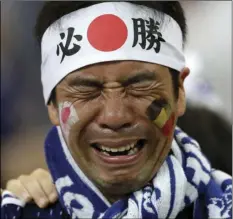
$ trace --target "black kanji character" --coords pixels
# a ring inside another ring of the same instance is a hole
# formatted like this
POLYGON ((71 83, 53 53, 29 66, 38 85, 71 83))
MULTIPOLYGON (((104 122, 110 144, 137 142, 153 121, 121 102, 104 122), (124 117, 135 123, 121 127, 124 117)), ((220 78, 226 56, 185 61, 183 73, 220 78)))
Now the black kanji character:
MULTIPOLYGON (((68 27, 68 34, 66 42, 64 47, 62 42, 57 45, 57 49, 56 53, 58 57, 60 53, 60 48, 61 48, 63 55, 62 53, 62 58, 60 64, 63 61, 65 56, 71 56, 75 54, 79 51, 81 47, 78 45, 73 43, 73 48, 69 49, 70 44, 73 36, 77 41, 81 41, 82 40, 82 36, 80 35, 73 35, 74 33, 74 28, 70 27, 69 29, 68 27)), ((61 40, 65 38, 65 33, 60 33, 61 40)))
POLYGON ((161 43, 166 41, 162 38, 162 34, 159 31, 159 27, 160 23, 157 21, 155 22, 151 17, 149 20, 145 20, 141 18, 135 19, 136 18, 132 18, 134 27, 134 39, 133 46, 131 47, 135 47, 137 45, 139 36, 141 36, 141 41, 139 44, 143 50, 144 49, 149 50, 154 47, 155 52, 157 53, 160 51, 161 43), (147 48, 146 47, 147 41, 149 44, 147 48), (156 45, 155 47, 153 46, 156 45))

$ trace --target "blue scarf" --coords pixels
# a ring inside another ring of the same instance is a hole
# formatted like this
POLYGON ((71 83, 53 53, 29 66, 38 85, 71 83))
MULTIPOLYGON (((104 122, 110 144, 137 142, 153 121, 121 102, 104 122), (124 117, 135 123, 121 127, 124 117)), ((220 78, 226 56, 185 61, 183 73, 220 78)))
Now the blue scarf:
MULTIPOLYGON (((61 209, 65 209, 66 213, 73 219, 80 218, 169 218, 175 218, 184 208, 193 204, 194 206, 193 218, 232 218, 232 181, 231 177, 221 171, 212 169, 208 161, 201 152, 198 143, 183 132, 178 128, 175 129, 174 136, 170 153, 156 175, 151 182, 144 187, 128 196, 128 197, 111 204, 109 202, 92 182, 85 175, 75 162, 71 155, 63 138, 59 127, 54 127, 48 135, 45 144, 45 151, 47 162, 59 195, 59 202, 45 210, 41 209, 37 209, 35 213, 38 218, 61 218, 64 213, 61 209)), ((2 207, 5 213, 9 212, 9 202, 5 201, 10 194, 5 192, 5 199, 3 194, 2 207), (8 203, 8 212, 7 210, 6 203, 8 203)), ((10 204, 11 208, 15 205, 15 209, 26 208, 23 204, 10 204)))

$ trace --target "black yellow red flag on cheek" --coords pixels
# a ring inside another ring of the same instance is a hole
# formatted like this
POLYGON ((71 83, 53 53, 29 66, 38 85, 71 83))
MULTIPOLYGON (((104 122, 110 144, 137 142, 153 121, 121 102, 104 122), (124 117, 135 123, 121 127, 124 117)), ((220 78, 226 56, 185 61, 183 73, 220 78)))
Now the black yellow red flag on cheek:
POLYGON ((166 102, 166 100, 161 99, 157 99, 153 101, 147 109, 146 113, 150 120, 158 126, 161 130, 164 135, 167 136, 169 135, 171 130, 173 126, 175 117, 174 118, 174 113, 172 113, 170 105, 166 102))
POLYGON ((175 115, 173 112, 170 117, 162 128, 162 132, 165 136, 169 136, 173 128, 175 119, 175 115))
POLYGON ((166 106, 167 102, 165 100, 161 99, 156 99, 153 101, 152 102, 147 109, 146 113, 151 121, 154 121, 158 116, 163 108, 166 106))

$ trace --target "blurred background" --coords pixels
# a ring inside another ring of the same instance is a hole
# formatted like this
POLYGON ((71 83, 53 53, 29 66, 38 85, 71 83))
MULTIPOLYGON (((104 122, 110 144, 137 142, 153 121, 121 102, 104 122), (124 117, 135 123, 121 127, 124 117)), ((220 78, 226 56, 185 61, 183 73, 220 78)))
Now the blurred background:
MULTIPOLYGON (((2 26, 1 33, 1 187, 5 186, 5 181, 22 173, 26 174, 39 167, 46 168, 43 153, 43 142, 46 134, 51 125, 48 118, 46 108, 43 101, 40 74, 40 53, 39 48, 33 36, 34 27, 37 15, 44 1, 21 1, 15 2, 8 0, 1 3, 1 22, 2 26)), ((232 38, 231 31, 232 26, 231 1, 182 1, 182 5, 186 14, 188 29, 188 41, 185 50, 187 65, 191 70, 191 74, 185 84, 187 95, 188 109, 186 114, 179 121, 179 125, 189 134, 197 139, 204 148, 209 154, 209 159, 222 169, 230 173, 231 167, 232 151, 231 147, 232 143, 231 87, 232 38), (215 154, 209 153, 210 150, 216 150, 215 154)))

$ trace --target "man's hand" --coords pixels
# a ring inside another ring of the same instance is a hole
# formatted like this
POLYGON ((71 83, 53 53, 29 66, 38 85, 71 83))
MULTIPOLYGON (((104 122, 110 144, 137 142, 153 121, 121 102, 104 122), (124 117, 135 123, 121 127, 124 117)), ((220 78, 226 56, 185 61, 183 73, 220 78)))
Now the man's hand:
POLYGON ((34 201, 38 206, 42 208, 47 207, 50 203, 54 203, 58 198, 58 195, 55 186, 52 181, 51 175, 46 171, 42 169, 37 169, 34 171, 29 175, 22 175, 17 179, 13 179, 7 182, 6 190, 10 191, 20 199, 26 202, 34 201))

